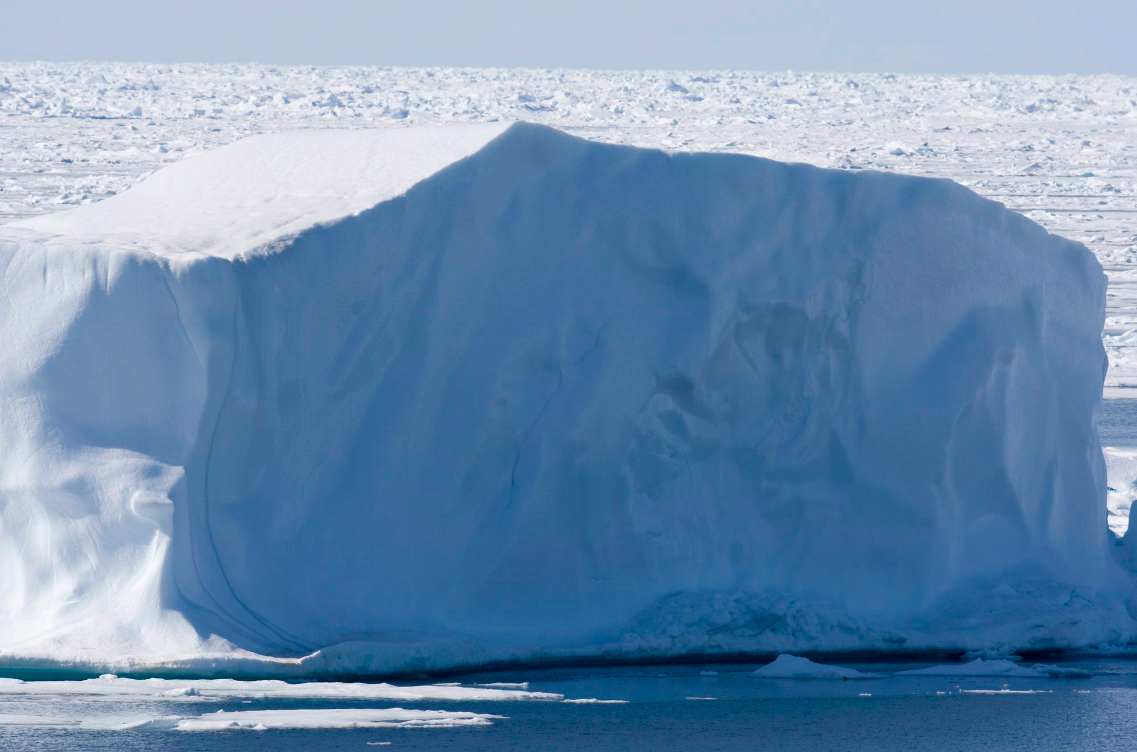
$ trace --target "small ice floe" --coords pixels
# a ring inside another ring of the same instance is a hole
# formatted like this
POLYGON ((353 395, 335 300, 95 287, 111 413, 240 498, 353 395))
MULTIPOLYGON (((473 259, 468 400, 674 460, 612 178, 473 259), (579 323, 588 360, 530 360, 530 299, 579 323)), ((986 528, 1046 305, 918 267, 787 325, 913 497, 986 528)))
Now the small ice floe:
POLYGON ((754 671, 751 676, 761 678, 792 679, 880 679, 885 677, 880 674, 862 672, 849 668, 815 663, 805 658, 786 654, 782 654, 773 662, 754 671))
POLYGON ((561 702, 571 704, 629 704, 628 700, 610 699, 582 698, 578 698, 574 699, 565 699, 561 702))
POLYGON ((715 697, 699 696, 689 696, 684 699, 691 701, 713 701, 718 699, 715 697))
POLYGON ((863 692, 858 694, 859 697, 872 697, 872 693, 863 692))
POLYGON ((313 682, 293 683, 277 680, 259 680, 247 681, 223 679, 200 680, 130 679, 106 675, 97 679, 73 681, 44 681, 28 682, 0 679, 0 698, 12 695, 39 695, 43 696, 92 695, 115 697, 145 697, 165 699, 190 698, 259 699, 278 698, 301 699, 338 699, 349 698, 406 702, 433 701, 512 701, 516 700, 561 701, 563 694, 526 691, 527 684, 472 686, 466 687, 453 683, 419 686, 399 686, 383 683, 313 682))
POLYGON ((121 730, 153 728, 187 731, 301 729, 404 728, 449 728, 492 725, 494 720, 504 720, 504 716, 458 711, 426 710, 349 708, 345 709, 307 709, 218 712, 195 716, 169 716, 126 722, 116 727, 121 730))
POLYGON ((366 744, 369 746, 390 746, 392 742, 388 741, 376 741, 374 742, 367 742, 366 744))
POLYGON ((489 683, 477 683, 470 686, 497 689, 510 689, 527 690, 529 687, 529 682, 517 682, 513 683, 509 682, 493 682, 489 683))
POLYGON ((227 712, 223 710, 199 715, 169 715, 153 717, 107 716, 77 717, 27 716, 0 713, 0 727, 78 728, 96 730, 158 729, 184 731, 240 730, 263 731, 279 729, 425 728, 450 728, 492 725, 495 720, 504 720, 506 716, 459 711, 429 710, 414 710, 399 708, 347 708, 343 709, 305 709, 242 711, 227 712))
POLYGON ((1006 687, 1001 689, 960 689, 961 694, 997 696, 998 695, 1030 695, 1037 694, 1052 693, 1052 690, 1036 690, 1032 689, 1024 690, 1013 690, 1006 687))
POLYGON ((1084 678, 1092 676, 1092 672, 1072 667, 1061 667, 1049 664, 1038 664, 1034 666, 1022 666, 1007 660, 986 660, 977 658, 967 663, 942 665, 896 672, 898 677, 918 676, 976 677, 999 676, 1021 678, 1084 678))

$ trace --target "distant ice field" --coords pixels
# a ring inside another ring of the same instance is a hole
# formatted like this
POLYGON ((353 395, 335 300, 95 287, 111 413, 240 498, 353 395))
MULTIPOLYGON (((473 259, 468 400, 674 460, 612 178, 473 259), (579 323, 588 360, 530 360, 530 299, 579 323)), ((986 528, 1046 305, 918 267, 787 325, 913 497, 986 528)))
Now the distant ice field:
POLYGON ((1111 281, 1104 338, 1111 363, 1106 397, 1127 396, 1137 385, 1137 197, 1137 78, 1117 76, 954 76, 721 72, 293 67, 258 65, 178 65, 59 63, 0 63, 0 223, 101 199, 122 191, 158 167, 255 133, 302 128, 400 128, 422 123, 524 120, 552 125, 596 140, 675 150, 735 152, 844 169, 877 169, 950 178, 1033 219, 1051 231, 1089 245, 1104 265, 1111 281))
MULTIPOLYGON (((547 124, 597 140, 675 150, 735 152, 844 169, 874 169, 950 178, 1033 219, 1050 231, 1087 244, 1099 258, 1110 280, 1103 338, 1110 361, 1105 397, 1137 396, 1137 78, 1120 76, 958 76, 721 72, 293 67, 258 65, 184 65, 0 62, 0 223, 97 201, 119 192, 164 165, 256 133, 303 128, 400 128, 426 123, 525 120, 547 124)), ((1104 404, 1100 418, 1110 477, 1111 528, 1122 533, 1137 486, 1137 437, 1137 404, 1104 404)))

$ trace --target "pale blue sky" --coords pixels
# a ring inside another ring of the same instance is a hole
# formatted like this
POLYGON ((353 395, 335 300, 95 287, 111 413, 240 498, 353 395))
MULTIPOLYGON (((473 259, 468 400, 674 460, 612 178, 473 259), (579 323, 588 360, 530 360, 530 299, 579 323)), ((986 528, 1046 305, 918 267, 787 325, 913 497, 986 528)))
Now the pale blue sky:
POLYGON ((733 0, 586 0, 554 2, 531 0, 400 2, 368 0, 0 0, 0 60, 105 60, 175 62, 253 62, 305 64, 573 67, 929 72, 938 73, 1137 73, 1137 0, 903 0, 744 2, 733 0))

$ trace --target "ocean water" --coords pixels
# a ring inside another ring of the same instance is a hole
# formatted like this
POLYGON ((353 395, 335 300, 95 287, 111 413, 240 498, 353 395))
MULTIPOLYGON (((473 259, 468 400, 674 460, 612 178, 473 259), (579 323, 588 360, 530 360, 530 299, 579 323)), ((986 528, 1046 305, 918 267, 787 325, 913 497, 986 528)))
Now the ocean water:
MULTIPOLYGON (((1088 679, 896 678, 863 681, 769 680, 749 677, 758 664, 585 668, 515 671, 446 678, 459 682, 529 681, 531 690, 563 693, 566 697, 627 700, 627 704, 573 704, 550 702, 443 702, 404 704, 408 707, 471 711, 506 716, 485 727, 420 729, 294 730, 190 732, 152 729, 109 731, 0 725, 0 750, 308 750, 364 750, 382 745, 401 750, 735 750, 1030 750, 1132 750, 1137 748, 1137 660, 1097 660, 1071 663, 1096 673, 1088 679), (970 694, 973 689, 1032 691, 1028 694, 970 694)), ((392 702, 267 700, 179 702, 81 697, 54 698, 6 696, 0 699, 0 715, 68 714, 81 717, 285 709, 345 707, 392 707, 392 702)), ((891 672, 930 664, 846 664, 862 670, 891 672)))

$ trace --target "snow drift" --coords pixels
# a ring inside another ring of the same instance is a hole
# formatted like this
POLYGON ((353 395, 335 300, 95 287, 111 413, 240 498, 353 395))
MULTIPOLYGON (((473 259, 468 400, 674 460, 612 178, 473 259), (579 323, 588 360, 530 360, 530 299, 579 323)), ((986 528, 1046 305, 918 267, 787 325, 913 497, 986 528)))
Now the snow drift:
POLYGON ((1129 582, 1107 551, 1104 467, 1094 420, 1106 363, 1100 339, 1106 280, 1090 252, 949 181, 825 170, 734 155, 675 154, 592 143, 543 127, 522 124, 344 132, 308 132, 255 137, 168 167, 129 191, 101 203, 0 228, 0 572, 0 660, 8 664, 280 673, 386 672, 516 660, 702 652, 1075 646, 1129 640, 1134 626, 1122 604, 1129 582))

